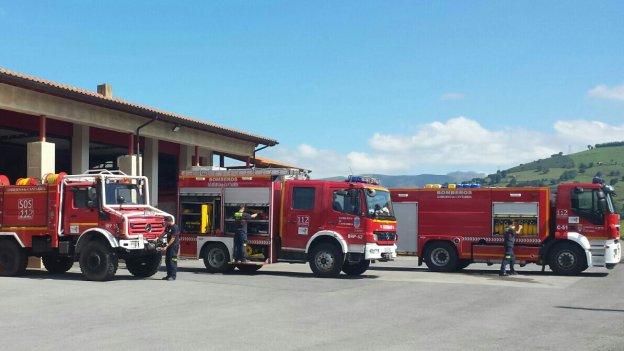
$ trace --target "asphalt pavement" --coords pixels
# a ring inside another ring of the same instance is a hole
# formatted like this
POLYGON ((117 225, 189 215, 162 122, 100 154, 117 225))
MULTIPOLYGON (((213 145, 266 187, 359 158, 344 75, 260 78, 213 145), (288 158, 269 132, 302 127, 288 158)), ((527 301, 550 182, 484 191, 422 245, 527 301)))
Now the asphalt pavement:
POLYGON ((475 264, 462 272, 449 274, 428 272, 425 267, 417 267, 416 259, 403 257, 394 262, 376 264, 362 276, 357 278, 321 279, 313 277, 307 265, 283 263, 264 267, 256 274, 207 274, 201 261, 181 261, 177 282, 162 281, 163 271, 149 279, 135 279, 121 267, 116 280, 103 283, 83 281, 77 265, 65 275, 51 275, 41 270, 29 270, 26 276, 0 279, 0 350, 76 350, 80 349, 157 350, 418 350, 624 350, 624 265, 619 265, 613 270, 591 269, 577 277, 556 276, 533 265, 518 269, 521 275, 502 278, 497 275, 497 267, 475 264))

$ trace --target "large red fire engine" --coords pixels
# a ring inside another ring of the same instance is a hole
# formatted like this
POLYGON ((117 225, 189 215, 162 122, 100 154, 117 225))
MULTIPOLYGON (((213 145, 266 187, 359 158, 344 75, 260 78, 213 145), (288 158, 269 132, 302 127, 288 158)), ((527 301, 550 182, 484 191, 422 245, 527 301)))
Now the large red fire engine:
POLYGON ((335 181, 309 180, 306 172, 292 169, 260 169, 214 170, 196 167, 192 170, 181 172, 179 182, 179 221, 182 231, 180 256, 203 258, 206 267, 209 272, 224 272, 232 270, 237 266, 241 271, 254 272, 263 265, 280 261, 308 263, 316 276, 336 276, 342 271, 350 275, 359 275, 366 271, 372 260, 390 260, 396 256, 396 225, 389 191, 368 178, 352 177, 346 182, 335 181), (236 230, 235 213, 243 207, 255 217, 246 221, 248 240, 246 250, 250 263, 233 263, 233 237, 236 230))
POLYGON ((507 225, 515 218, 524 227, 517 238, 514 251, 519 264, 534 263, 544 266, 548 264, 553 271, 559 274, 577 274, 589 267, 605 267, 611 269, 620 261, 621 253, 619 216, 614 210, 611 198, 614 194, 612 187, 599 183, 565 183, 559 185, 553 194, 549 188, 477 188, 391 189, 392 199, 395 205, 399 237, 399 250, 417 253, 420 264, 424 261, 431 271, 451 271, 464 268, 473 262, 491 263, 500 262, 503 257, 503 233, 507 225))
POLYGON ((134 276, 147 277, 156 273, 161 261, 161 255, 156 249, 164 232, 164 218, 170 215, 149 205, 148 181, 146 177, 128 176, 118 171, 90 171, 85 174, 76 175, 52 174, 45 177, 42 184, 35 178, 19 179, 16 185, 10 185, 6 176, 0 176, 0 275, 10 276, 22 274, 26 269, 28 256, 41 257, 45 268, 52 273, 63 273, 69 270, 77 258, 85 279, 100 281, 111 279, 116 273, 119 259, 124 259, 128 269, 134 276))

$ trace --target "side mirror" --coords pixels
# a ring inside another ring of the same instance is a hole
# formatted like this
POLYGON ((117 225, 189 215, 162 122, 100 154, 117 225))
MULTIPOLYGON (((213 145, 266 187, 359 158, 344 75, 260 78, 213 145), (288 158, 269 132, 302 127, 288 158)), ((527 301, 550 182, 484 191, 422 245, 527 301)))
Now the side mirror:
POLYGON ((574 190, 575 195, 576 194, 579 194, 584 192, 584 189, 580 187, 576 187, 574 190))
POLYGON ((87 207, 92 209, 93 208, 97 207, 96 206, 95 202, 92 200, 88 200, 87 203, 87 207))
POLYGON ((366 189, 366 192, 369 197, 374 197, 376 194, 376 190, 374 189, 366 189))
POLYGON ((126 201, 124 197, 120 195, 117 198, 117 203, 120 204, 120 205, 125 203, 126 201))

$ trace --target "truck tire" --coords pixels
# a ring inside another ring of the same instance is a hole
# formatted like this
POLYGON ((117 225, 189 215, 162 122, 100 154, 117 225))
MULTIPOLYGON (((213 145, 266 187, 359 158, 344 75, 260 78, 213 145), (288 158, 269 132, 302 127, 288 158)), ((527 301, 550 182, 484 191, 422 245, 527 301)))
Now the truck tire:
POLYGON ((127 269, 133 276, 138 277, 145 278, 150 277, 157 273, 160 267, 162 259, 162 253, 153 253, 145 255, 129 257, 125 260, 127 269))
POLYGON ((79 262, 82 273, 87 280, 96 281, 106 281, 112 279, 114 276, 118 267, 118 259, 117 255, 108 244, 96 240, 89 243, 81 250, 79 262))
POLYGON ((462 270, 468 267, 472 262, 473 261, 467 260, 460 260, 457 267, 457 271, 462 270))
POLYGON ((427 266, 431 271, 438 272, 449 272, 454 271, 457 269, 459 262, 458 256, 454 246, 447 242, 435 242, 429 245, 428 245, 424 259, 427 266))
POLYGON ((46 255, 42 257, 43 264, 48 272, 52 274, 61 274, 65 273, 70 269, 71 269, 74 263, 74 258, 72 257, 53 254, 54 255, 46 255))
POLYGON ((206 268, 208 272, 213 273, 222 273, 231 272, 235 267, 229 264, 231 259, 228 251, 223 245, 219 244, 209 244, 205 251, 203 259, 206 268))
POLYGON ((260 265, 240 265, 236 267, 238 268, 238 270, 242 273, 248 274, 252 274, 258 271, 262 266, 260 265))
POLYGON ((358 276, 364 273, 369 268, 370 262, 371 261, 367 260, 362 259, 362 260, 356 263, 351 263, 345 262, 342 268, 342 271, 346 274, 350 276, 358 276))
POLYGON ((24 249, 19 246, 14 240, 0 240, 0 276, 15 276, 23 274, 25 272, 27 264, 27 257, 24 249))
POLYGON ((579 246, 568 242, 564 242, 554 246, 549 253, 549 266, 554 273, 562 275, 575 275, 580 273, 587 268, 587 264, 585 254, 579 246))
POLYGON ((320 277, 338 277, 342 268, 343 268, 344 256, 341 250, 336 245, 328 243, 320 243, 314 247, 310 255, 309 264, 315 276, 320 277))

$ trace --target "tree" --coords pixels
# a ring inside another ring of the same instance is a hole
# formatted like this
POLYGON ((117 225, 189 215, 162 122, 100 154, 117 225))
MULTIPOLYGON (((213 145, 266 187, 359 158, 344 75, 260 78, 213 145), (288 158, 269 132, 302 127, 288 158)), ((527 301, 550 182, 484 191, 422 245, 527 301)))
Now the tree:
POLYGON ((561 181, 573 180, 577 175, 577 171, 573 170, 570 170, 563 172, 559 179, 561 181))

